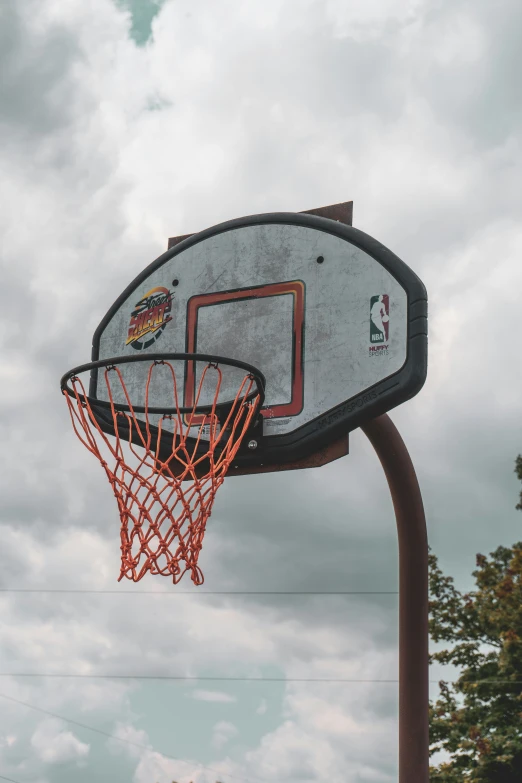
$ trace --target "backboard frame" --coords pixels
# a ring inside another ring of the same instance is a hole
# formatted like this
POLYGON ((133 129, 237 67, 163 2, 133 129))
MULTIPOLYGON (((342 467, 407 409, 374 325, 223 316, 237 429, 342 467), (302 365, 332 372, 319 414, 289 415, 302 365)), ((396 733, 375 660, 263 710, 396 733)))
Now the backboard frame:
MULTIPOLYGON (((317 215, 320 210, 312 210, 317 214, 303 213, 270 213, 245 217, 225 222, 193 235, 186 235, 178 242, 169 240, 170 248, 137 276, 117 299, 97 328, 93 340, 92 362, 99 359, 100 338, 107 324, 119 308, 142 282, 174 256, 194 245, 220 233, 247 226, 256 226, 274 223, 314 228, 345 240, 375 259, 393 276, 408 294, 407 341, 407 358, 401 370, 356 397, 336 406, 313 421, 303 425, 290 434, 270 436, 256 453, 243 453, 229 475, 280 469, 289 469, 324 464, 330 448, 334 459, 343 455, 343 443, 347 443, 348 432, 358 427, 362 423, 389 410, 414 396, 424 384, 427 371, 427 295, 424 285, 411 269, 388 249, 368 235, 348 225, 317 215)), ((96 374, 91 377, 90 397, 96 397, 96 374)), ((334 205, 330 209, 339 208, 345 205, 334 205)))

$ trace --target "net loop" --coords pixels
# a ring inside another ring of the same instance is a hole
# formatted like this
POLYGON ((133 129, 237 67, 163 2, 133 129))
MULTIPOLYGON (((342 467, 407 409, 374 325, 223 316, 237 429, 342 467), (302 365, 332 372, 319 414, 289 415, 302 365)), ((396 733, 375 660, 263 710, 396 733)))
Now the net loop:
POLYGON ((155 359, 150 362, 145 387, 145 413, 137 418, 122 372, 117 364, 106 365, 104 375, 108 401, 106 418, 111 424, 112 438, 100 427, 100 408, 88 396, 82 380, 76 375, 70 375, 70 388, 62 387, 75 433, 86 449, 97 458, 104 469, 117 502, 120 517, 121 567, 118 582, 125 578, 138 583, 147 572, 171 577, 176 585, 188 571, 195 585, 203 585, 204 577, 198 563, 208 520, 218 491, 260 406, 261 398, 257 378, 246 371, 232 402, 226 404, 225 413, 219 403, 223 373, 216 362, 210 362, 203 368, 192 406, 181 410, 176 372, 170 361, 155 359), (149 397, 154 368, 164 366, 172 394, 174 413, 149 414, 149 397), (211 404, 199 411, 203 385, 210 371, 214 371, 215 386, 211 404), (123 396, 126 406, 114 401, 123 396), (117 396, 113 384, 117 384, 117 396))

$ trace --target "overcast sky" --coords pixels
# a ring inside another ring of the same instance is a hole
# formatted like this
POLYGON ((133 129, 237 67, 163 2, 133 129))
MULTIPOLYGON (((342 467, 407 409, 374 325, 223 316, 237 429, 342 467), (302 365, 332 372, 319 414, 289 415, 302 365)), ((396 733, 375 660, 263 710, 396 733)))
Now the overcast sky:
POLYGON ((166 249, 168 236, 193 232, 233 217, 271 211, 298 211, 354 199, 354 224, 396 252, 426 283, 429 305, 429 371, 423 392, 391 414, 409 448, 423 492, 431 547, 461 589, 471 589, 475 555, 522 539, 514 461, 521 450, 520 294, 522 290, 520 37, 522 4, 516 0, 135 0, 2 0, 0 11, 0 222, 3 286, 2 305, 0 501, 0 775, 20 783, 139 783, 264 781, 268 783, 393 783, 397 773, 397 683, 291 683, 298 678, 397 679, 397 537, 389 491, 377 457, 360 430, 350 436, 350 455, 321 469, 230 480, 220 490, 201 556, 206 591, 391 591, 382 596, 217 596, 179 594, 193 587, 187 577, 178 588, 158 576, 119 585, 119 518, 104 472, 75 439, 58 385, 62 372, 89 359, 92 333, 109 306, 139 271, 166 249), (151 681, 91 677, 114 674, 287 678, 289 682, 151 681), (52 589, 114 593, 51 593, 52 589))

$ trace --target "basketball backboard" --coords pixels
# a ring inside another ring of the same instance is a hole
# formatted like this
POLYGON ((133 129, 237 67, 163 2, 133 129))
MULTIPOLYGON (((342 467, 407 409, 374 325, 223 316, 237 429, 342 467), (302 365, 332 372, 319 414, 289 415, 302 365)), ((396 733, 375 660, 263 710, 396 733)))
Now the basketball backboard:
MULTIPOLYGON (((261 466, 282 465, 307 458, 342 438, 365 421, 391 409, 415 395, 423 387, 427 370, 427 295, 423 284, 408 266, 384 246, 361 231, 326 218, 302 213, 270 213, 232 220, 184 238, 148 266, 123 292, 94 332, 92 360, 151 353, 195 353, 214 354, 249 363, 260 369, 268 381, 257 450, 241 449, 229 473, 254 471, 261 466)), ((122 369, 134 405, 143 404, 147 369, 145 362, 126 364, 122 369)), ((197 381, 191 364, 184 371, 183 405, 191 406, 197 381)), ((96 369, 91 372, 90 398, 107 401, 107 391, 96 369)), ((155 386, 154 405, 172 404, 162 397, 162 386, 155 386)), ((223 381, 232 391, 237 380, 232 371, 223 381)), ((108 423, 100 413, 100 424, 104 429, 108 423)))

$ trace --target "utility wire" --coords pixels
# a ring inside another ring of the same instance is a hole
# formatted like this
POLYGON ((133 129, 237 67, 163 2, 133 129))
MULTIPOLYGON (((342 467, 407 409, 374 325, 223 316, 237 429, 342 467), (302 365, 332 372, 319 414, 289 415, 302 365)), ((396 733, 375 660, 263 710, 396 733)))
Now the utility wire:
POLYGON ((27 678, 55 678, 78 679, 100 679, 123 680, 141 680, 202 682, 253 682, 310 683, 314 682, 335 683, 397 683, 398 679, 356 679, 322 678, 297 678, 275 677, 255 677, 189 676, 113 674, 104 674, 32 673, 18 672, 8 673, 2 672, 0 677, 27 678))
POLYGON ((398 591, 193 591, 174 591, 170 592, 164 591, 132 590, 96 590, 62 589, 0 588, 0 593, 29 593, 42 594, 46 593, 77 594, 129 594, 134 595, 139 594, 173 596, 186 595, 252 595, 256 596, 273 595, 331 595, 335 596, 346 595, 398 595, 398 591))
MULTIPOLYGON (((161 754, 164 758, 181 763, 188 764, 193 764, 200 769, 204 769, 218 775, 218 780, 222 777, 224 773, 216 769, 197 762, 188 762, 184 760, 131 740, 125 739, 88 725, 17 699, 6 694, 0 693, 0 697, 11 702, 48 716, 58 719, 75 726, 98 734, 108 739, 111 739, 132 746, 149 753, 156 752, 161 754)), ((265 783, 262 778, 246 778, 228 773, 224 774, 230 778, 244 782, 248 780, 256 780, 265 783)), ((11 783, 18 783, 18 781, 11 781, 11 783)), ((8 777, 3 779, 10 780, 8 777)))
MULTIPOLYGON (((275 677, 235 677, 213 676, 182 676, 160 675, 108 674, 24 673, 16 672, 10 673, 0 672, 0 678, 14 677, 12 678, 91 679, 171 681, 198 682, 248 682, 313 683, 379 683, 383 684, 398 683, 399 679, 361 679, 339 678, 297 678, 275 677)), ((483 679, 462 683, 468 685, 481 683, 500 684, 522 684, 522 681, 508 680, 496 680, 483 679)), ((439 683, 443 678, 429 680, 430 683, 439 683)), ((444 681, 455 685, 458 680, 444 681)))

